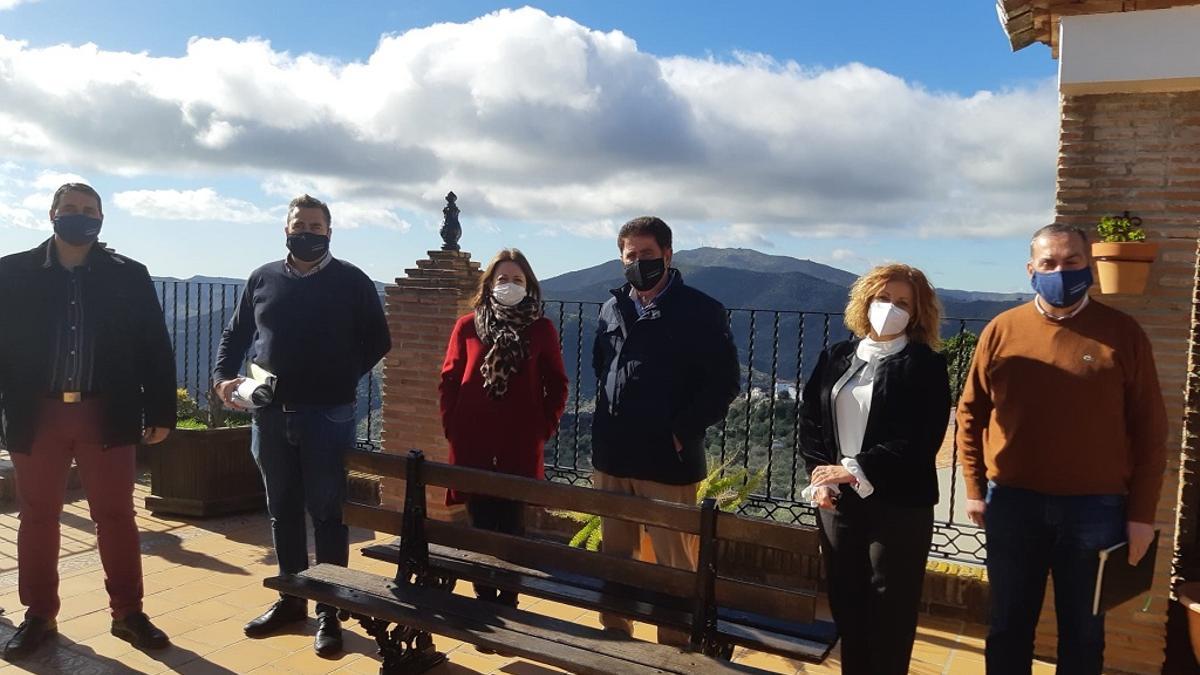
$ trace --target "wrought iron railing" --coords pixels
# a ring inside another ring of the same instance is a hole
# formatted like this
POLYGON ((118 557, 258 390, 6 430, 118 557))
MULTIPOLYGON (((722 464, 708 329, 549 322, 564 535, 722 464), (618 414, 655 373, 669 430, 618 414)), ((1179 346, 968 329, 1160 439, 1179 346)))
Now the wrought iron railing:
MULTIPOLYGON (((742 371, 741 391, 722 423, 709 430, 705 445, 712 464, 763 475, 760 485, 740 509, 747 514, 790 522, 815 525, 815 511, 798 497, 808 481, 799 450, 799 399, 804 383, 822 349, 849 336, 838 313, 742 309, 728 310, 731 330, 737 343, 742 371)), ((589 483, 592 469, 590 428, 597 384, 590 361, 600 303, 547 301, 544 314, 556 324, 570 383, 567 407, 557 432, 546 446, 546 472, 548 479, 573 483, 589 483)), ((221 335, 238 302, 242 285, 214 282, 156 281, 175 353, 179 384, 203 408, 207 408, 210 373, 221 335)), ((948 434, 939 465, 943 484, 942 504, 937 508, 932 556, 974 563, 983 562, 984 543, 982 530, 968 522, 958 506, 960 476, 953 439, 952 416, 947 410, 948 434)), ((947 319, 942 326, 956 399, 970 361, 974 340, 986 319, 947 319)), ((361 381, 358 394, 359 447, 378 449, 381 429, 380 365, 361 381)))
MULTIPOLYGON (((799 448, 799 405, 803 386, 821 350, 850 336, 839 313, 743 309, 729 309, 728 316, 741 361, 741 391, 721 424, 709 429, 705 444, 711 465, 745 469, 748 474, 761 474, 760 485, 740 508, 745 514, 815 526, 816 511, 799 497, 808 480, 799 448)), ((546 475, 553 480, 582 484, 590 481, 590 424, 598 382, 590 361, 600 303, 547 301, 544 314, 556 323, 570 382, 568 404, 558 431, 546 446, 546 475)), ((967 521, 958 504, 961 489, 951 410, 947 410, 947 438, 938 460, 943 487, 941 503, 936 511, 935 535, 930 555, 972 563, 983 563, 984 543, 982 530, 967 521)), ((960 392, 978 334, 988 320, 949 318, 943 323, 944 343, 955 400, 960 392)))

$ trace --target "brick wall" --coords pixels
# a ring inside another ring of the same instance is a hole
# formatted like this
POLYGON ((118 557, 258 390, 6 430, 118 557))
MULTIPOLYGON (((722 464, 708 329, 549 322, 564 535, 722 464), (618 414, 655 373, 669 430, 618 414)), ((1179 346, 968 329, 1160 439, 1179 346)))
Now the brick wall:
MULTIPOLYGON (((1063 97, 1057 192, 1057 219, 1092 229, 1100 217, 1127 211, 1142 218, 1149 239, 1162 247, 1143 296, 1097 296, 1101 301, 1129 313, 1141 322, 1152 342, 1170 424, 1168 462, 1156 524, 1162 531, 1155 582, 1148 606, 1143 598, 1111 611, 1107 623, 1106 667, 1113 672, 1160 673, 1165 645, 1165 627, 1179 488, 1185 381, 1189 366, 1190 319, 1195 289, 1197 232, 1200 226, 1200 92, 1179 93, 1115 94, 1063 97)), ((1056 645, 1052 591, 1048 592, 1037 636, 1037 653, 1043 657, 1053 657, 1056 645)))
MULTIPOLYGON (((437 389, 448 338, 458 317, 471 311, 470 302, 481 274, 479 263, 471 261, 469 252, 429 251, 429 259, 418 261, 416 268, 406 270, 406 277, 396 279, 396 286, 387 289, 386 303, 389 326, 393 340, 393 348, 385 360, 382 397, 383 415, 382 448, 386 453, 403 454, 414 448, 422 450, 430 460, 447 461, 448 447, 441 428, 437 389)), ((444 489, 428 488, 428 504, 431 517, 452 518, 458 514, 444 506, 444 489)), ((381 497, 384 505, 403 506, 403 482, 384 480, 381 486, 381 497)))

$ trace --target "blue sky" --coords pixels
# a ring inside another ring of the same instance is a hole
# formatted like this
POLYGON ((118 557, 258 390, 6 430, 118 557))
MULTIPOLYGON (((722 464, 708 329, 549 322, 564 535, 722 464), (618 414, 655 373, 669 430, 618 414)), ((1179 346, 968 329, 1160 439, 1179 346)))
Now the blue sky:
POLYGON ((66 175, 83 176, 106 195, 105 239, 161 275, 244 276, 253 266, 282 255, 281 219, 289 195, 305 188, 334 203, 334 251, 383 281, 398 275, 436 244, 442 196, 449 188, 460 194, 465 248, 482 259, 506 244, 524 248, 542 277, 596 264, 615 255, 611 234, 629 216, 657 212, 676 228, 677 249, 705 245, 740 246, 823 261, 856 272, 889 259, 920 265, 943 287, 1006 291, 1025 289, 1026 234, 1052 217, 1056 128, 1055 63, 1041 45, 1011 54, 991 2, 948 0, 922 2, 545 2, 531 8, 487 2, 324 3, 202 2, 104 3, 0 0, 0 254, 31 246, 47 236, 44 199, 66 175))

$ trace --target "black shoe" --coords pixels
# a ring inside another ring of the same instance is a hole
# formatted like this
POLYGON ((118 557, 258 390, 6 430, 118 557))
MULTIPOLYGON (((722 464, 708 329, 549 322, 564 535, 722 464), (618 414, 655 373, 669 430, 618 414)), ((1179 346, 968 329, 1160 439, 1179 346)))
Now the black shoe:
POLYGON ((314 644, 316 654, 323 657, 330 657, 341 653, 343 649, 342 631, 340 622, 335 612, 319 613, 317 620, 318 624, 314 644))
POLYGON ((111 634, 134 645, 137 649, 162 649, 169 645, 169 638, 164 632, 153 625, 145 613, 137 612, 119 620, 114 619, 112 623, 111 634))
POLYGON ((244 628, 244 634, 248 637, 262 637, 270 635, 287 625, 307 619, 307 600, 291 596, 285 596, 273 604, 266 612, 247 623, 244 628))
POLYGON ((27 656, 33 653, 40 645, 57 632, 56 621, 32 616, 27 616, 18 628, 16 632, 6 645, 3 652, 3 658, 8 661, 13 661, 27 656))

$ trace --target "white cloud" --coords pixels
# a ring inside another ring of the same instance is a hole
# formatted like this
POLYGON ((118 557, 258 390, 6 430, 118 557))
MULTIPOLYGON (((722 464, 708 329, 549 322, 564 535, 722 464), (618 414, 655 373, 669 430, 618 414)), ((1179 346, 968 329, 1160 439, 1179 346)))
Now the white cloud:
POLYGON ((39 0, 0 0, 0 11, 9 10, 23 4, 31 4, 39 0))
POLYGON ((58 171, 43 170, 33 177, 24 167, 8 159, 0 165, 0 227, 16 227, 39 230, 51 230, 52 226, 47 215, 55 192, 62 184, 70 182, 88 182, 84 178, 76 174, 58 171))
MULTIPOLYGON (((291 197, 298 187, 336 203, 345 223, 408 227, 393 209, 427 213, 440 207, 448 187, 459 193, 465 218, 532 221, 597 237, 633 215, 655 212, 674 224, 713 223, 730 225, 726 235, 747 243, 780 231, 801 236, 858 236, 882 230, 928 236, 1005 236, 1043 223, 1052 206, 1058 99, 1052 81, 1030 88, 963 95, 934 92, 863 64, 816 70, 757 54, 737 54, 733 60, 655 57, 618 31, 597 32, 568 19, 526 8, 500 11, 463 24, 444 23, 383 37, 368 60, 345 63, 318 55, 282 53, 263 40, 193 39, 179 58, 107 51, 92 44, 38 48, 0 38, 0 156, 35 159, 88 172, 180 174, 204 178, 236 171, 262 183, 267 194, 291 197)), ((241 218, 257 219, 263 210, 230 205, 214 194, 208 200, 241 218)))
POLYGON ((858 254, 849 249, 840 248, 832 251, 829 256, 830 260, 837 262, 851 260, 859 256, 858 254))
POLYGON ((193 190, 138 190, 118 192, 113 195, 113 201, 117 207, 136 217, 166 221, 197 221, 239 223, 283 223, 284 216, 281 209, 276 213, 262 209, 249 202, 221 196, 212 187, 193 190))
POLYGON ((42 170, 32 181, 32 186, 37 189, 47 191, 51 196, 61 186, 68 183, 88 183, 88 180, 84 177, 74 173, 42 170))
POLYGON ((366 226, 392 229, 407 233, 412 225, 387 206, 361 202, 335 202, 329 203, 334 228, 357 228, 366 226))

